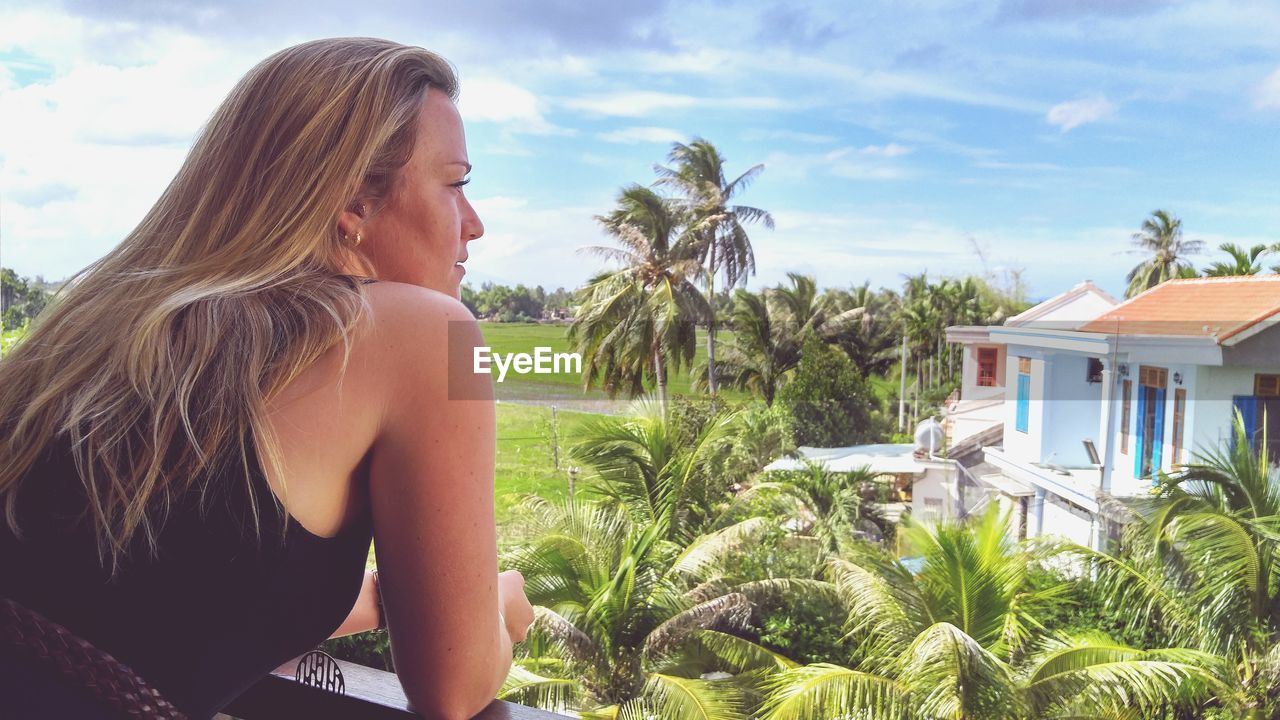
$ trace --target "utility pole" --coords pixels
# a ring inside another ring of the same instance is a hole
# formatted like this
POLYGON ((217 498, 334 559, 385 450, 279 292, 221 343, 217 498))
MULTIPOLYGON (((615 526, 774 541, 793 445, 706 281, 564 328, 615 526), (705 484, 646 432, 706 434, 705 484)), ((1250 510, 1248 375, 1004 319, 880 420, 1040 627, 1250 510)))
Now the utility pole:
POLYGON ((554 466, 557 471, 560 469, 559 459, 558 436, 557 411, 557 407, 553 405, 551 408, 551 435, 554 466))
POLYGON ((902 339, 900 355, 900 386, 898 420, 898 431, 903 432, 905 428, 905 406, 906 372, 907 340, 905 332, 902 339))

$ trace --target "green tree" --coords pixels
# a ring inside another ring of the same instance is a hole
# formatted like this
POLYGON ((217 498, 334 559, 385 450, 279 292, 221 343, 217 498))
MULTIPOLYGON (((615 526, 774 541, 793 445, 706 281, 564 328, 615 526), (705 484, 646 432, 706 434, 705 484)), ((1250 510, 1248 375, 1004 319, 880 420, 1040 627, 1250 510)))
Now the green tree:
MULTIPOLYGON (((739 289, 734 294, 734 309, 730 319, 733 335, 725 345, 719 371, 724 385, 753 392, 771 405, 778 391, 800 363, 802 340, 811 333, 828 342, 849 334, 859 325, 864 308, 837 309, 832 294, 818 294, 815 280, 811 277, 788 272, 788 283, 755 294, 739 289)), ((695 387, 710 389, 710 362, 703 362, 694 369, 695 387)))
MULTIPOLYGON (((705 267, 706 305, 714 308, 716 275, 723 274, 726 287, 734 287, 755 272, 754 253, 744 224, 759 222, 769 229, 775 227, 772 217, 767 211, 749 206, 733 204, 732 200, 763 172, 764 164, 757 164, 731 181, 726 178, 724 158, 713 144, 703 138, 695 138, 690 144, 674 143, 668 157, 671 167, 655 166, 661 184, 674 187, 683 197, 690 218, 685 231, 689 242, 705 267)), ((708 317, 707 352, 707 384, 709 392, 715 397, 717 389, 716 358, 716 317, 712 313, 708 317)))
POLYGON ((1123 535, 1123 550, 1114 556, 1079 548, 1075 551, 1088 560, 1111 610, 1152 634, 1214 655, 1228 672, 1226 687, 1214 703, 1227 711, 1225 717, 1271 720, 1280 717, 1280 494, 1280 479, 1269 458, 1265 432, 1258 435, 1256 450, 1237 413, 1231 440, 1198 455, 1183 471, 1162 478, 1156 499, 1137 504, 1123 535))
POLYGON ((617 209, 596 219, 616 240, 620 247, 592 247, 587 250, 620 264, 620 268, 599 273, 577 294, 578 310, 568 331, 568 339, 583 358, 584 385, 590 389, 597 381, 611 397, 621 392, 635 397, 645 393, 644 379, 653 379, 664 414, 668 370, 691 366, 696 347, 696 322, 709 314, 706 302, 693 283, 700 270, 688 247, 674 237, 683 220, 678 207, 649 189, 634 184, 619 192, 617 209))
POLYGON ((1142 224, 1140 231, 1132 236, 1135 252, 1147 256, 1125 276, 1127 281, 1126 298, 1131 298, 1165 281, 1179 277, 1185 272, 1195 270, 1186 256, 1202 252, 1204 245, 1203 241, 1183 239, 1182 221, 1165 210, 1155 210, 1142 224))
POLYGON ((1153 718, 1198 694, 1205 695, 1217 679, 1204 668, 1205 654, 1189 650, 1138 650, 1096 634, 1073 637, 1050 637, 1036 617, 1057 599, 1057 587, 1035 588, 1028 581, 1028 571, 1036 555, 1010 541, 1007 522, 992 508, 969 525, 946 523, 933 526, 908 523, 900 530, 904 544, 920 566, 914 571, 884 554, 867 552, 830 562, 830 575, 849 612, 849 630, 868 653, 856 668, 823 663, 783 670, 770 680, 771 691, 759 716, 765 720, 840 717, 946 720, 1023 720, 1033 718, 1153 718))
POLYGON ((738 582, 722 573, 723 565, 767 530, 767 524, 757 517, 687 542, 675 542, 662 522, 638 523, 624 508, 600 504, 556 505, 530 497, 524 511, 537 529, 537 538, 508 557, 509 566, 525 575, 527 594, 536 607, 536 620, 503 695, 509 699, 551 707, 573 706, 583 711, 582 718, 662 718, 666 720, 745 720, 757 680, 763 673, 795 664, 736 634, 747 630, 755 597, 786 591, 796 583, 788 580, 738 582), (703 673, 725 671, 736 677, 721 680, 703 679, 703 673))
POLYGON ((1204 269, 1204 276, 1214 277, 1255 275, 1261 272, 1261 260, 1263 256, 1273 252, 1273 248, 1263 244, 1257 244, 1247 249, 1232 243, 1222 243, 1218 248, 1229 255, 1230 260, 1226 261, 1217 261, 1204 269))
POLYGON ((584 425, 578 431, 578 442, 570 451, 572 457, 591 471, 585 478, 593 492, 605 499, 608 504, 625 509, 638 524, 660 525, 671 535, 668 539, 695 537, 712 523, 716 508, 727 500, 729 488, 711 471, 726 451, 728 433, 736 419, 730 414, 718 415, 688 435, 667 414, 649 403, 639 402, 625 415, 603 416, 584 425))
POLYGON ((788 514, 805 528, 804 533, 818 539, 829 552, 838 553, 856 540, 891 540, 896 528, 873 503, 877 495, 877 476, 866 467, 850 472, 833 472, 820 462, 806 461, 804 470, 771 472, 737 497, 738 503, 753 503, 762 497, 771 502, 782 500, 788 514))
POLYGON ((800 360, 793 379, 780 390, 777 397, 778 401, 795 419, 796 442, 801 445, 829 447, 850 445, 875 439, 878 435, 877 428, 873 426, 870 408, 875 402, 862 377, 840 350, 821 341, 811 333, 803 342, 800 360))

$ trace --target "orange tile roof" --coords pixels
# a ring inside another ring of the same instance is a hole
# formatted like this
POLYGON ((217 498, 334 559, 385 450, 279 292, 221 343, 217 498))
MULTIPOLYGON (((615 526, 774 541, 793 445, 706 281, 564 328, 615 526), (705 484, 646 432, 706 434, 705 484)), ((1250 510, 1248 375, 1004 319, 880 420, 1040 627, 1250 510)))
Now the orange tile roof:
POLYGON ((1220 343, 1280 313, 1280 275, 1200 278, 1167 281, 1121 304, 1078 329, 1087 332, 1132 335, 1142 334, 1214 337, 1220 343))

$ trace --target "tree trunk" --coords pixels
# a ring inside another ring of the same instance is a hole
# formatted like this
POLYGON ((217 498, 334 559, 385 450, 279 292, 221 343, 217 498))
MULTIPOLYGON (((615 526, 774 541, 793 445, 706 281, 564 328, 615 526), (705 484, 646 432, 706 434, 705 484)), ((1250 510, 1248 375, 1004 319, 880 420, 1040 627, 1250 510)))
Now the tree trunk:
POLYGON ((662 355, 660 346, 655 345, 654 350, 655 375, 656 377, 661 414, 664 419, 667 417, 667 401, 665 367, 665 362, 662 355))
POLYGON ((707 346, 708 357, 707 362, 707 370, 708 390, 712 398, 713 412, 717 390, 715 359, 716 324, 715 289, 715 259, 716 248, 713 236, 709 252, 709 270, 707 282, 708 303, 710 310, 708 325, 707 346))

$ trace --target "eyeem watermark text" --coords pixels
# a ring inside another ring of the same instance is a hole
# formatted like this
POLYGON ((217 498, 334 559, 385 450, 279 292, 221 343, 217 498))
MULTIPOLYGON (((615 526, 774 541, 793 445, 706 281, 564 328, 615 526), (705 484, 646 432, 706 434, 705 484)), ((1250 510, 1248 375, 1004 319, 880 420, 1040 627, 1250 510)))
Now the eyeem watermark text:
POLYGON ((581 374, 581 357, 579 353, 554 353, 551 347, 541 346, 535 347, 533 353, 494 353, 490 347, 484 346, 473 347, 473 372, 477 374, 489 374, 495 365, 498 370, 497 382, 503 382, 508 372, 512 370, 518 374, 553 374, 568 373, 581 374))

